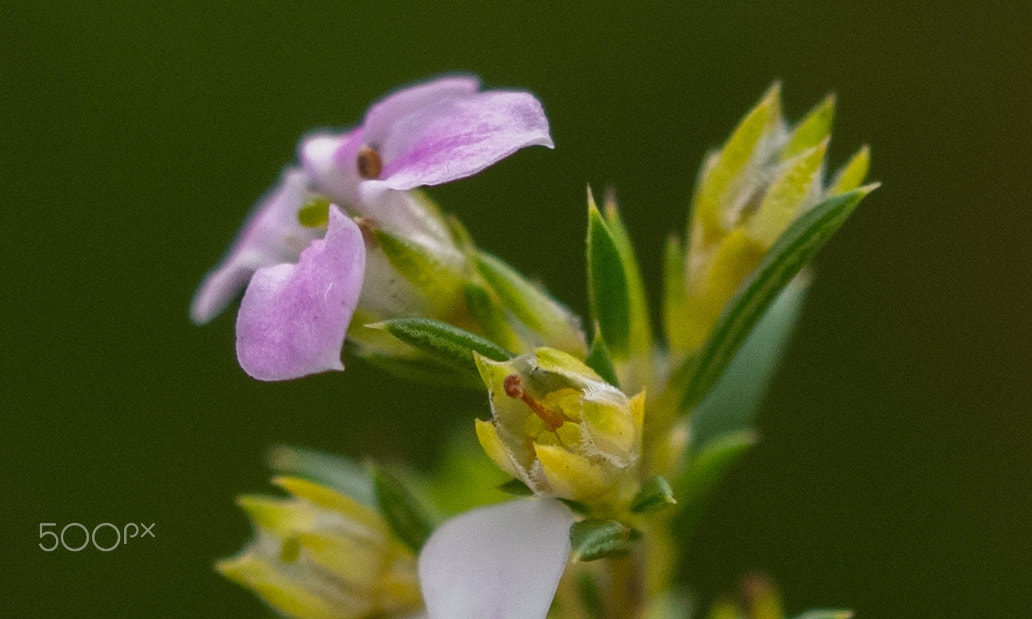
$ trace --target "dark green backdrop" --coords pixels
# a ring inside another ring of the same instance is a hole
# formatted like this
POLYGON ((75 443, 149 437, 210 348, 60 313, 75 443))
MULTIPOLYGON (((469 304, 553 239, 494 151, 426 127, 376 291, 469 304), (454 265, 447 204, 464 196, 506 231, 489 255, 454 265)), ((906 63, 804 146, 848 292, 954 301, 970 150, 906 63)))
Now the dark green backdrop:
POLYGON ((298 136, 314 127, 352 124, 372 99, 401 84, 450 70, 477 72, 488 85, 532 89, 545 103, 558 149, 526 151, 474 178, 432 191, 446 208, 460 215, 482 244, 540 279, 583 312, 584 185, 615 185, 654 294, 661 242, 682 226, 696 168, 774 79, 783 80, 786 112, 796 119, 828 91, 838 92, 839 112, 830 158, 838 164, 865 141, 873 147, 872 177, 884 183, 817 259, 818 275, 795 341, 759 420, 765 441, 730 479, 694 544, 691 577, 703 591, 719 590, 750 569, 766 570, 780 580, 790 611, 825 605, 853 606, 865 617, 1025 615, 1032 590, 1030 351, 1032 112, 1029 103, 1029 15, 1020 2, 932 4, 903 11, 887 0, 845 5, 803 0, 755 5, 543 3, 237 3, 212 9, 208 3, 107 3, 3 3, 0 13, 0 176, 3 287, 0 316, 2 465, 3 614, 10 616, 229 616, 261 613, 260 603, 212 573, 212 560, 236 550, 250 533, 233 495, 267 488, 262 454, 274 442, 291 442, 359 456, 372 455, 429 466, 438 451, 437 432, 486 414, 484 396, 399 384, 352 360, 346 373, 273 386, 250 381, 234 364, 232 311, 203 329, 190 326, 186 309, 199 278, 217 261, 247 210, 292 159, 298 136), (155 535, 106 553, 39 550, 39 523, 153 522, 155 535))

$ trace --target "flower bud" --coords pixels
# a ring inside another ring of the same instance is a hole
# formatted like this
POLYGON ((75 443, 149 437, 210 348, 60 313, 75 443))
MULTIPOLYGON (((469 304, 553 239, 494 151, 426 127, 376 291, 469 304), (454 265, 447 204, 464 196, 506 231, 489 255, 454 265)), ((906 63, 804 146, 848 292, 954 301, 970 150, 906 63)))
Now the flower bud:
POLYGON ((240 503, 253 521, 256 538, 236 556, 220 561, 216 567, 223 575, 254 591, 279 612, 296 617, 331 617, 404 616, 421 608, 422 604, 417 579, 415 558, 407 547, 394 537, 387 523, 375 510, 329 488, 300 478, 280 477, 274 482, 291 494, 289 498, 258 496, 241 496, 240 503))
POLYGON ((481 376, 488 388, 493 416, 491 421, 477 420, 476 429, 479 441, 489 456, 504 470, 526 484, 537 494, 576 501, 592 508, 618 509, 631 499, 639 487, 638 470, 644 409, 644 391, 631 399, 599 377, 595 372, 574 357, 555 349, 541 348, 533 354, 524 355, 505 362, 494 362, 478 355, 476 359, 481 376))
POLYGON ((781 116, 780 87, 776 83, 757 105, 746 115, 721 149, 709 155, 700 173, 693 201, 688 253, 684 263, 684 305, 678 313, 677 324, 668 329, 672 348, 688 353, 703 343, 727 303, 778 238, 797 217, 829 197, 847 192, 859 186, 866 173, 868 157, 865 147, 828 183, 824 182, 825 160, 834 109, 834 99, 831 95, 814 107, 806 117, 793 127, 788 127, 781 116))

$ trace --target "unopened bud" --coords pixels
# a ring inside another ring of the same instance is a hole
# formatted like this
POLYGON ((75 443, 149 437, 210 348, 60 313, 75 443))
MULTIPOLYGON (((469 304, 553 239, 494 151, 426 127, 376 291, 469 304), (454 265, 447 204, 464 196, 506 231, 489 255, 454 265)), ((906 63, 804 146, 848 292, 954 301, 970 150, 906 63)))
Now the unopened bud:
POLYGON ((573 500, 592 507, 612 508, 630 501, 639 486, 638 473, 645 394, 630 398, 605 381, 578 359, 558 350, 542 348, 533 353, 502 362, 496 362, 477 356, 477 365, 490 394, 493 420, 477 422, 477 435, 486 452, 502 468, 539 494, 573 500))

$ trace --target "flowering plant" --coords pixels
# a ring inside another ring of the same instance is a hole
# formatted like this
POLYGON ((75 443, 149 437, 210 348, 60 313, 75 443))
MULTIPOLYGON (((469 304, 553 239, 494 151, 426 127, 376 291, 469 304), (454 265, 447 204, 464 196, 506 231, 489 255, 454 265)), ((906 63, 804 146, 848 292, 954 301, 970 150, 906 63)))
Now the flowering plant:
MULTIPOLYGON (((254 522, 255 538, 238 556, 217 563, 222 574, 252 589, 277 611, 300 617, 399 617, 688 616, 690 599, 678 576, 683 544, 720 479, 757 440, 747 425, 796 317, 808 280, 805 265, 875 185, 862 185, 869 164, 866 147, 826 180, 825 157, 835 102, 829 97, 791 127, 782 118, 776 84, 701 167, 685 235, 669 239, 664 256, 661 337, 657 340, 634 247, 611 192, 599 207, 589 189, 587 216, 587 284, 592 315, 587 323, 513 267, 479 248, 459 221, 445 215, 418 189, 467 177, 528 146, 554 146, 541 104, 527 92, 483 90, 473 77, 447 77, 397 91, 370 107, 360 126, 338 133, 316 133, 301 140, 298 161, 254 210, 223 261, 205 278, 191 306, 194 322, 207 323, 246 287, 236 319, 237 354, 242 369, 258 380, 285 380, 343 368, 341 348, 404 378, 487 391, 490 418, 472 420, 469 428, 487 457, 459 453, 468 468, 498 467, 513 479, 499 489, 415 483, 416 474, 284 446, 271 455, 277 483, 289 497, 242 497, 241 504, 254 522), (449 514, 448 495, 461 494, 471 509, 449 514)), ((773 588, 760 586, 744 606, 718 601, 710 616, 782 616, 773 588)), ((817 611, 807 616, 840 616, 840 611, 817 611)))

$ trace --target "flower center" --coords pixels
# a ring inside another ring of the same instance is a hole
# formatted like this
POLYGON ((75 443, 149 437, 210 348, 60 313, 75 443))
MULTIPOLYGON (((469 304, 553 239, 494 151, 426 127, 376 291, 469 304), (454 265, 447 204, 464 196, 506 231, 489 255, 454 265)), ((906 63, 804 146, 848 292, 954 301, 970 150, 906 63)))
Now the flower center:
POLYGON ((357 156, 357 168, 359 176, 364 179, 371 180, 379 178, 383 168, 382 158, 376 149, 368 145, 363 145, 359 150, 357 156))
POLYGON ((536 400, 523 388, 523 382, 521 377, 515 373, 506 377, 503 382, 503 387, 507 396, 513 399, 520 399, 528 405, 533 411, 538 416, 543 420, 549 429, 553 431, 563 425, 564 421, 561 414, 552 411, 536 400))

